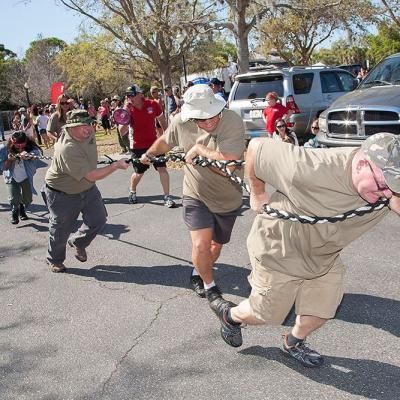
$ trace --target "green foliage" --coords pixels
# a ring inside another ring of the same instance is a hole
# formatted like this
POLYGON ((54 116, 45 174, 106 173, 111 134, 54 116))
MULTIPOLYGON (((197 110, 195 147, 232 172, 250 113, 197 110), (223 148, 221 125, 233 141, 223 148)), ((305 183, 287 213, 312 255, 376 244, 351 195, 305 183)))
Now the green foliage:
POLYGON ((400 51, 400 31, 398 27, 394 24, 387 24, 383 23, 379 26, 378 35, 368 35, 366 39, 368 46, 367 54, 372 64, 376 64, 378 62, 383 58, 387 56, 400 51))
POLYGON ((347 41, 341 39, 332 43, 332 44, 330 49, 320 49, 319 51, 315 51, 312 57, 312 63, 322 62, 327 65, 356 64, 365 65, 366 55, 367 49, 363 46, 349 45, 347 41))

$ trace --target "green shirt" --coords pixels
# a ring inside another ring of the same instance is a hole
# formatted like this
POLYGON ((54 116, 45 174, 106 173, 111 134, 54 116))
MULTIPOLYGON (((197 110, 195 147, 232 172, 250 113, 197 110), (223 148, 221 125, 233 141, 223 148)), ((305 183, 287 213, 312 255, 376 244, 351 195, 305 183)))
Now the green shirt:
POLYGON ((54 112, 50 117, 47 126, 47 131, 52 133, 56 135, 55 136, 59 137, 61 133, 62 129, 66 122, 64 119, 60 118, 57 112, 54 112))
POLYGON ((87 173, 97 168, 97 149, 95 136, 94 132, 87 140, 81 142, 74 139, 69 135, 67 129, 63 129, 61 135, 54 148, 54 154, 52 162, 46 174, 45 179, 47 185, 54 189, 70 194, 76 194, 90 189, 95 183, 88 181, 85 177, 87 173))

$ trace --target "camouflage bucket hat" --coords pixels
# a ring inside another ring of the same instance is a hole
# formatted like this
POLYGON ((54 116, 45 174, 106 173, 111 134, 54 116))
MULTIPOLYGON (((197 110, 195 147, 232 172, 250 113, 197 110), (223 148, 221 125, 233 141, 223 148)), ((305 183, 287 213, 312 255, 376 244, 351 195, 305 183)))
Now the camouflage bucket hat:
POLYGON ((362 149, 369 160, 382 170, 386 184, 393 192, 400 193, 400 136, 389 133, 378 133, 366 139, 362 145, 362 149))
POLYGON ((76 109, 78 110, 73 110, 68 112, 67 115, 67 120, 65 126, 64 124, 64 128, 73 127, 84 125, 90 125, 95 121, 91 118, 90 118, 88 113, 86 110, 76 109))

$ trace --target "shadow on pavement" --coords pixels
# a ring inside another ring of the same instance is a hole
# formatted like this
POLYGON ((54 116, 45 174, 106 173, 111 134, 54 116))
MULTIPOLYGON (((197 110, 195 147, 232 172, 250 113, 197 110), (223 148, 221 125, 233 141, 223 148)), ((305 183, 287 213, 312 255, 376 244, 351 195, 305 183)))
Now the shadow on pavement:
MULTIPOLYGON (((86 277, 92 277, 98 281, 107 282, 116 282, 133 283, 141 285, 152 285, 171 286, 181 288, 189 288, 189 277, 192 270, 191 266, 179 264, 174 265, 145 267, 139 266, 98 265, 88 270, 79 268, 68 268, 66 273, 86 277)), ((249 272, 246 268, 223 264, 217 264, 217 269, 215 272, 215 277, 216 281, 224 293, 231 294, 243 297, 247 297, 250 291, 246 278, 249 272)))
MULTIPOLYGON (((368 325, 372 326, 390 333, 396 337, 400 337, 400 301, 363 294, 358 294, 350 293, 344 295, 343 300, 337 311, 335 318, 347 322, 368 325)), ((293 308, 285 320, 283 325, 288 326, 293 326, 295 322, 295 314, 293 308)))
MULTIPOLYGON (((163 198, 165 197, 161 194, 159 195, 145 196, 141 196, 139 193, 137 196, 139 202, 134 205, 139 205, 150 204, 158 206, 164 206, 163 198)), ((110 204, 129 204, 128 197, 128 192, 127 195, 123 197, 113 198, 103 198, 104 203, 105 205, 110 204)), ((176 201, 176 208, 181 207, 181 198, 173 195, 171 195, 172 200, 176 201)))
POLYGON ((348 393, 364 397, 369 399, 384 400, 393 400, 399 397, 400 390, 400 368, 387 363, 364 359, 356 359, 326 356, 324 365, 320 368, 312 369, 306 368, 302 366, 282 353, 278 348, 264 348, 260 346, 254 346, 240 351, 241 354, 255 356, 278 362, 295 371, 307 378, 324 385, 328 385, 348 393))

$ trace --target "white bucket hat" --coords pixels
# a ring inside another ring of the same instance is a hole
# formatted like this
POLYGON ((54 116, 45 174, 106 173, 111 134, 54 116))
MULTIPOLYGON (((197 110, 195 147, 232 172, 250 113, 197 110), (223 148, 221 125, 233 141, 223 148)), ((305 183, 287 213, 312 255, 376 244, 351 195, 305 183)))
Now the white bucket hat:
POLYGON ((209 119, 219 114, 224 108, 227 102, 220 96, 216 96, 210 87, 205 84, 198 84, 189 88, 185 93, 183 97, 184 103, 181 110, 181 118, 184 123, 190 119, 209 119))

